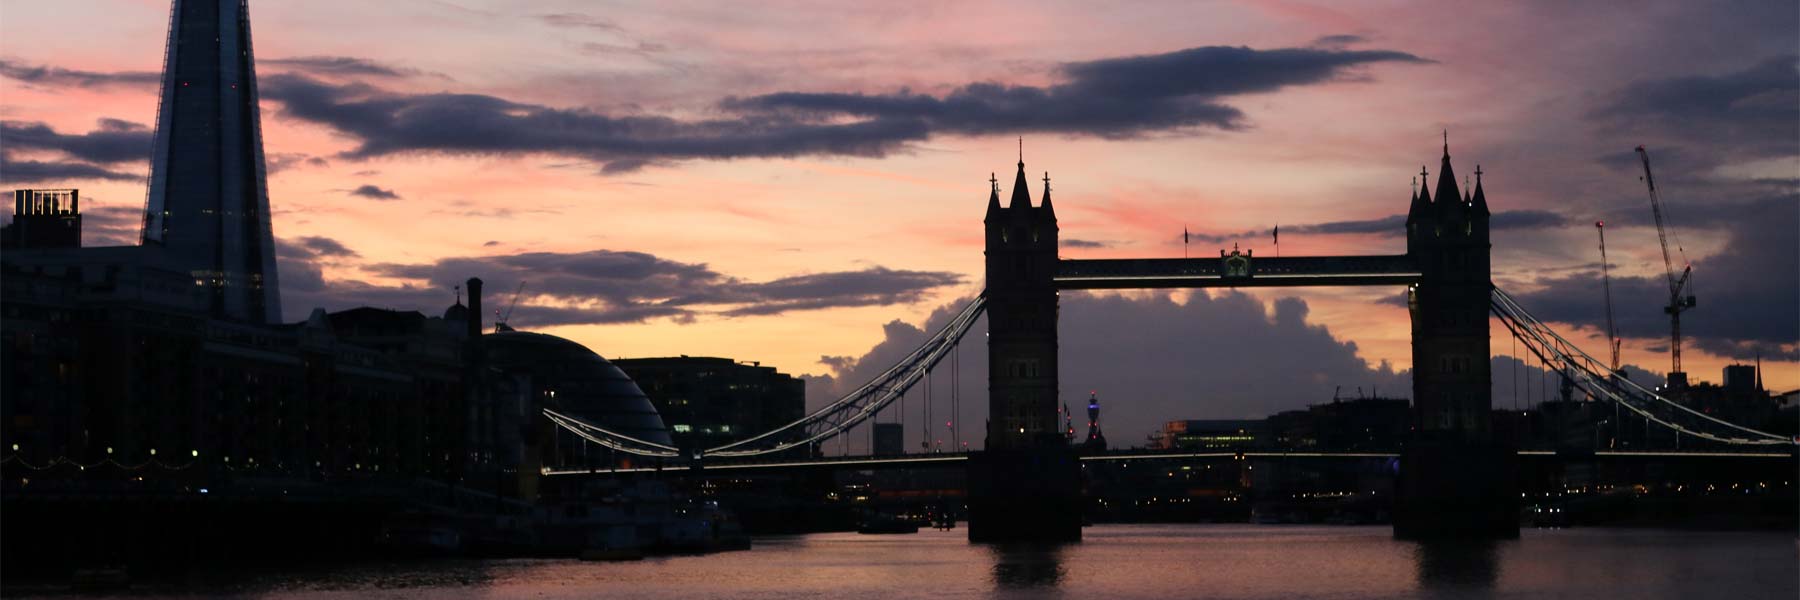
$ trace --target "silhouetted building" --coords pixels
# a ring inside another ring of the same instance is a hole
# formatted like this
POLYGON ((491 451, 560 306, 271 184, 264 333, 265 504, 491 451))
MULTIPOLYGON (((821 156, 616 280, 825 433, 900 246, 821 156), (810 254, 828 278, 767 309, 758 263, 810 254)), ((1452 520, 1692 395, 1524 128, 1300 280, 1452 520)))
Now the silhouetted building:
POLYGON ((74 189, 40 190, 20 189, 14 191, 15 209, 13 221, 0 230, 0 246, 8 250, 52 248, 73 248, 81 245, 81 217, 79 209, 79 191, 74 189))
POLYGON ((685 448, 711 448, 791 423, 803 417, 805 408, 805 381, 756 363, 741 363, 727 358, 681 357, 618 359, 612 362, 630 376, 650 399, 670 429, 676 444, 685 448))
POLYGON ((1341 400, 1310 406, 1307 412, 1311 419, 1315 442, 1318 447, 1336 450, 1368 450, 1391 451, 1399 448, 1402 441, 1408 434, 1411 421, 1411 410, 1409 401, 1405 399, 1372 397, 1341 400))
POLYGON ((249 17, 246 0, 175 0, 172 6, 141 244, 163 248, 170 268, 187 273, 208 291, 209 312, 216 317, 252 323, 277 323, 282 320, 249 17))
POLYGON ((133 247, 38 253, 22 264, 7 256, 0 282, 0 433, 23 463, 52 469, 31 474, 34 479, 148 477, 156 480, 213 481, 247 476, 301 478, 322 481, 379 476, 427 477, 456 482, 468 473, 490 469, 501 441, 480 417, 499 410, 485 405, 510 400, 502 386, 471 391, 465 368, 465 335, 460 325, 410 312, 363 308, 331 314, 318 310, 304 323, 281 326, 255 325, 211 317, 206 295, 182 274, 115 258, 133 247), (71 469, 108 460, 138 469, 71 469))
POLYGON ((1776 397, 1763 387, 1759 367, 1755 365, 1729 365, 1723 368, 1722 384, 1703 382, 1689 385, 1675 394, 1676 398, 1689 407, 1712 417, 1766 431, 1778 425, 1775 417, 1781 404, 1776 397))
POLYGON ((883 456, 899 455, 904 453, 904 425, 900 423, 877 423, 873 425, 874 447, 874 455, 883 456))

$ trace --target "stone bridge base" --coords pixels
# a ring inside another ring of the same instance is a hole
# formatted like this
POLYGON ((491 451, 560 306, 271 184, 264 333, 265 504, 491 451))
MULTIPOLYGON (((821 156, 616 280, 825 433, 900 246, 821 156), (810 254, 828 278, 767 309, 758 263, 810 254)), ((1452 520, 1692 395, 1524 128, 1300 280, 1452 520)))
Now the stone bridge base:
POLYGON ((1499 444, 1430 440, 1408 442, 1402 451, 1396 487, 1394 531, 1395 538, 1420 540, 1443 539, 1510 539, 1519 537, 1518 459, 1516 449, 1499 444))
POLYGON ((1059 445, 1025 450, 995 450, 976 453, 971 456, 968 467, 969 541, 978 543, 997 542, 1076 542, 1081 540, 1082 504, 1079 462, 1075 450, 1066 446, 1059 445))

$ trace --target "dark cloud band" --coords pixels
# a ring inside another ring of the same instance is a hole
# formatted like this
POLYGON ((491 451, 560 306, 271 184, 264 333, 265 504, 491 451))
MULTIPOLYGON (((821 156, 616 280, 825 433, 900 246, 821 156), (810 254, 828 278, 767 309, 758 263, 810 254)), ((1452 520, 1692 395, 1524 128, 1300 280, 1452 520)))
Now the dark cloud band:
POLYGON ((358 158, 410 153, 479 154, 536 153, 575 157, 605 163, 604 173, 618 173, 665 161, 818 155, 879 157, 932 136, 1048 132, 1105 137, 1131 137, 1151 132, 1197 127, 1231 129, 1243 126, 1244 113, 1221 102, 1229 97, 1327 81, 1360 66, 1385 62, 1419 63, 1425 60, 1402 52, 1300 48, 1261 50, 1237 47, 1203 47, 1162 54, 1073 63, 1062 67, 1067 82, 1045 87, 979 83, 962 86, 942 96, 909 93, 877 94, 786 92, 721 100, 724 118, 685 120, 653 115, 620 115, 519 103, 488 94, 406 94, 357 83, 331 83, 293 72, 264 77, 263 96, 282 103, 285 116, 328 126, 359 142, 347 155, 358 158))
POLYGON ((511 290, 521 281, 527 282, 526 292, 512 321, 521 326, 632 323, 661 317, 685 322, 702 316, 745 317, 842 307, 879 306, 916 302, 935 289, 962 283, 962 277, 953 273, 888 269, 883 267, 792 276, 757 283, 726 275, 704 264, 673 261, 642 252, 593 251, 574 253, 537 252, 514 255, 446 258, 427 263, 381 263, 363 266, 365 271, 405 282, 400 285, 380 285, 357 281, 326 281, 319 275, 315 260, 357 257, 356 252, 329 238, 309 237, 282 243, 284 292, 297 291, 289 304, 302 311, 316 305, 335 309, 361 305, 430 309, 446 305, 446 292, 473 275, 485 279, 493 290, 511 290))

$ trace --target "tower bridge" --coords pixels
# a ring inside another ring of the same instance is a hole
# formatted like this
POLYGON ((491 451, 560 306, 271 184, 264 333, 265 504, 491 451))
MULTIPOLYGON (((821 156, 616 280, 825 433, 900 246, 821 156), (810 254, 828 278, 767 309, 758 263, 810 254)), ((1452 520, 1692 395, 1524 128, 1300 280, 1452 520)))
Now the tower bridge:
MULTIPOLYGON (((999 182, 992 179, 984 220, 986 289, 904 358, 857 389, 791 424, 716 448, 682 449, 640 440, 548 410, 545 417, 563 430, 617 452, 655 459, 656 464, 628 469, 598 469, 582 466, 546 467, 545 476, 589 476, 674 469, 731 471, 956 466, 967 469, 971 541, 1047 540, 1070 541, 1080 538, 1080 463, 1084 460, 1141 460, 1171 457, 1123 453, 1078 456, 1059 422, 1058 293, 1063 290, 1340 286, 1392 286, 1406 289, 1413 344, 1412 437, 1390 453, 1262 453, 1261 460, 1312 458, 1398 458, 1394 531, 1400 537, 1510 537, 1518 535, 1516 476, 1520 457, 1539 457, 1543 452, 1510 447, 1492 435, 1489 318, 1495 318, 1530 352, 1592 399, 1606 402, 1680 434, 1746 450, 1741 452, 1689 451, 1680 456, 1742 458, 1794 456, 1795 439, 1737 425, 1694 410, 1622 376, 1555 332, 1491 283, 1489 208, 1479 168, 1471 191, 1459 188, 1446 142, 1435 182, 1411 195, 1406 225, 1407 252, 1399 255, 1259 257, 1251 250, 1222 251, 1218 257, 1187 258, 1061 259, 1059 232, 1047 173, 1040 202, 1032 201, 1023 161, 1019 163, 1008 202, 1002 203, 999 182), (818 444, 844 435, 892 406, 954 351, 984 312, 988 322, 989 410, 984 449, 979 452, 823 459, 810 453, 818 444)), ((1624 453, 1601 453, 1626 460, 1650 457, 1624 453)))
POLYGON ((1058 229, 1047 173, 1041 202, 1034 207, 1021 159, 1008 205, 1002 208, 997 181, 991 188, 985 220, 990 409, 986 451, 971 461, 970 534, 971 540, 1074 540, 1080 537, 1078 469, 1074 453, 1058 436, 1057 293, 1065 289, 1196 288, 1251 286, 1387 285, 1406 286, 1413 333, 1414 440, 1403 450, 1396 534, 1404 536, 1442 535, 1517 536, 1514 454, 1492 441, 1488 328, 1490 211, 1480 179, 1469 194, 1459 190, 1446 141, 1435 192, 1423 189, 1409 200, 1406 255, 1280 258, 1256 258, 1252 251, 1222 251, 1217 259, 1064 260, 1058 257, 1058 229))

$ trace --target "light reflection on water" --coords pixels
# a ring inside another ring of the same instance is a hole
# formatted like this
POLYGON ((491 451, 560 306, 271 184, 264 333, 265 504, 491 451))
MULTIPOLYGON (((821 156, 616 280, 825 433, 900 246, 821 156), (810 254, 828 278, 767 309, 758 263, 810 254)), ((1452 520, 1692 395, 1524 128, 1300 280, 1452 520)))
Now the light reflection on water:
POLYGON ((962 530, 881 537, 842 533, 759 539, 753 551, 615 563, 587 563, 570 560, 471 560, 424 562, 254 576, 242 583, 166 591, 179 594, 221 594, 273 598, 783 598, 1187 598, 1497 598, 1501 597, 1734 598, 1800 598, 1795 540, 1791 534, 1588 529, 1526 531, 1521 540, 1479 544, 1420 544, 1392 540, 1389 528, 1226 525, 1102 525, 1086 529, 1084 543, 1063 546, 969 545, 962 530))

